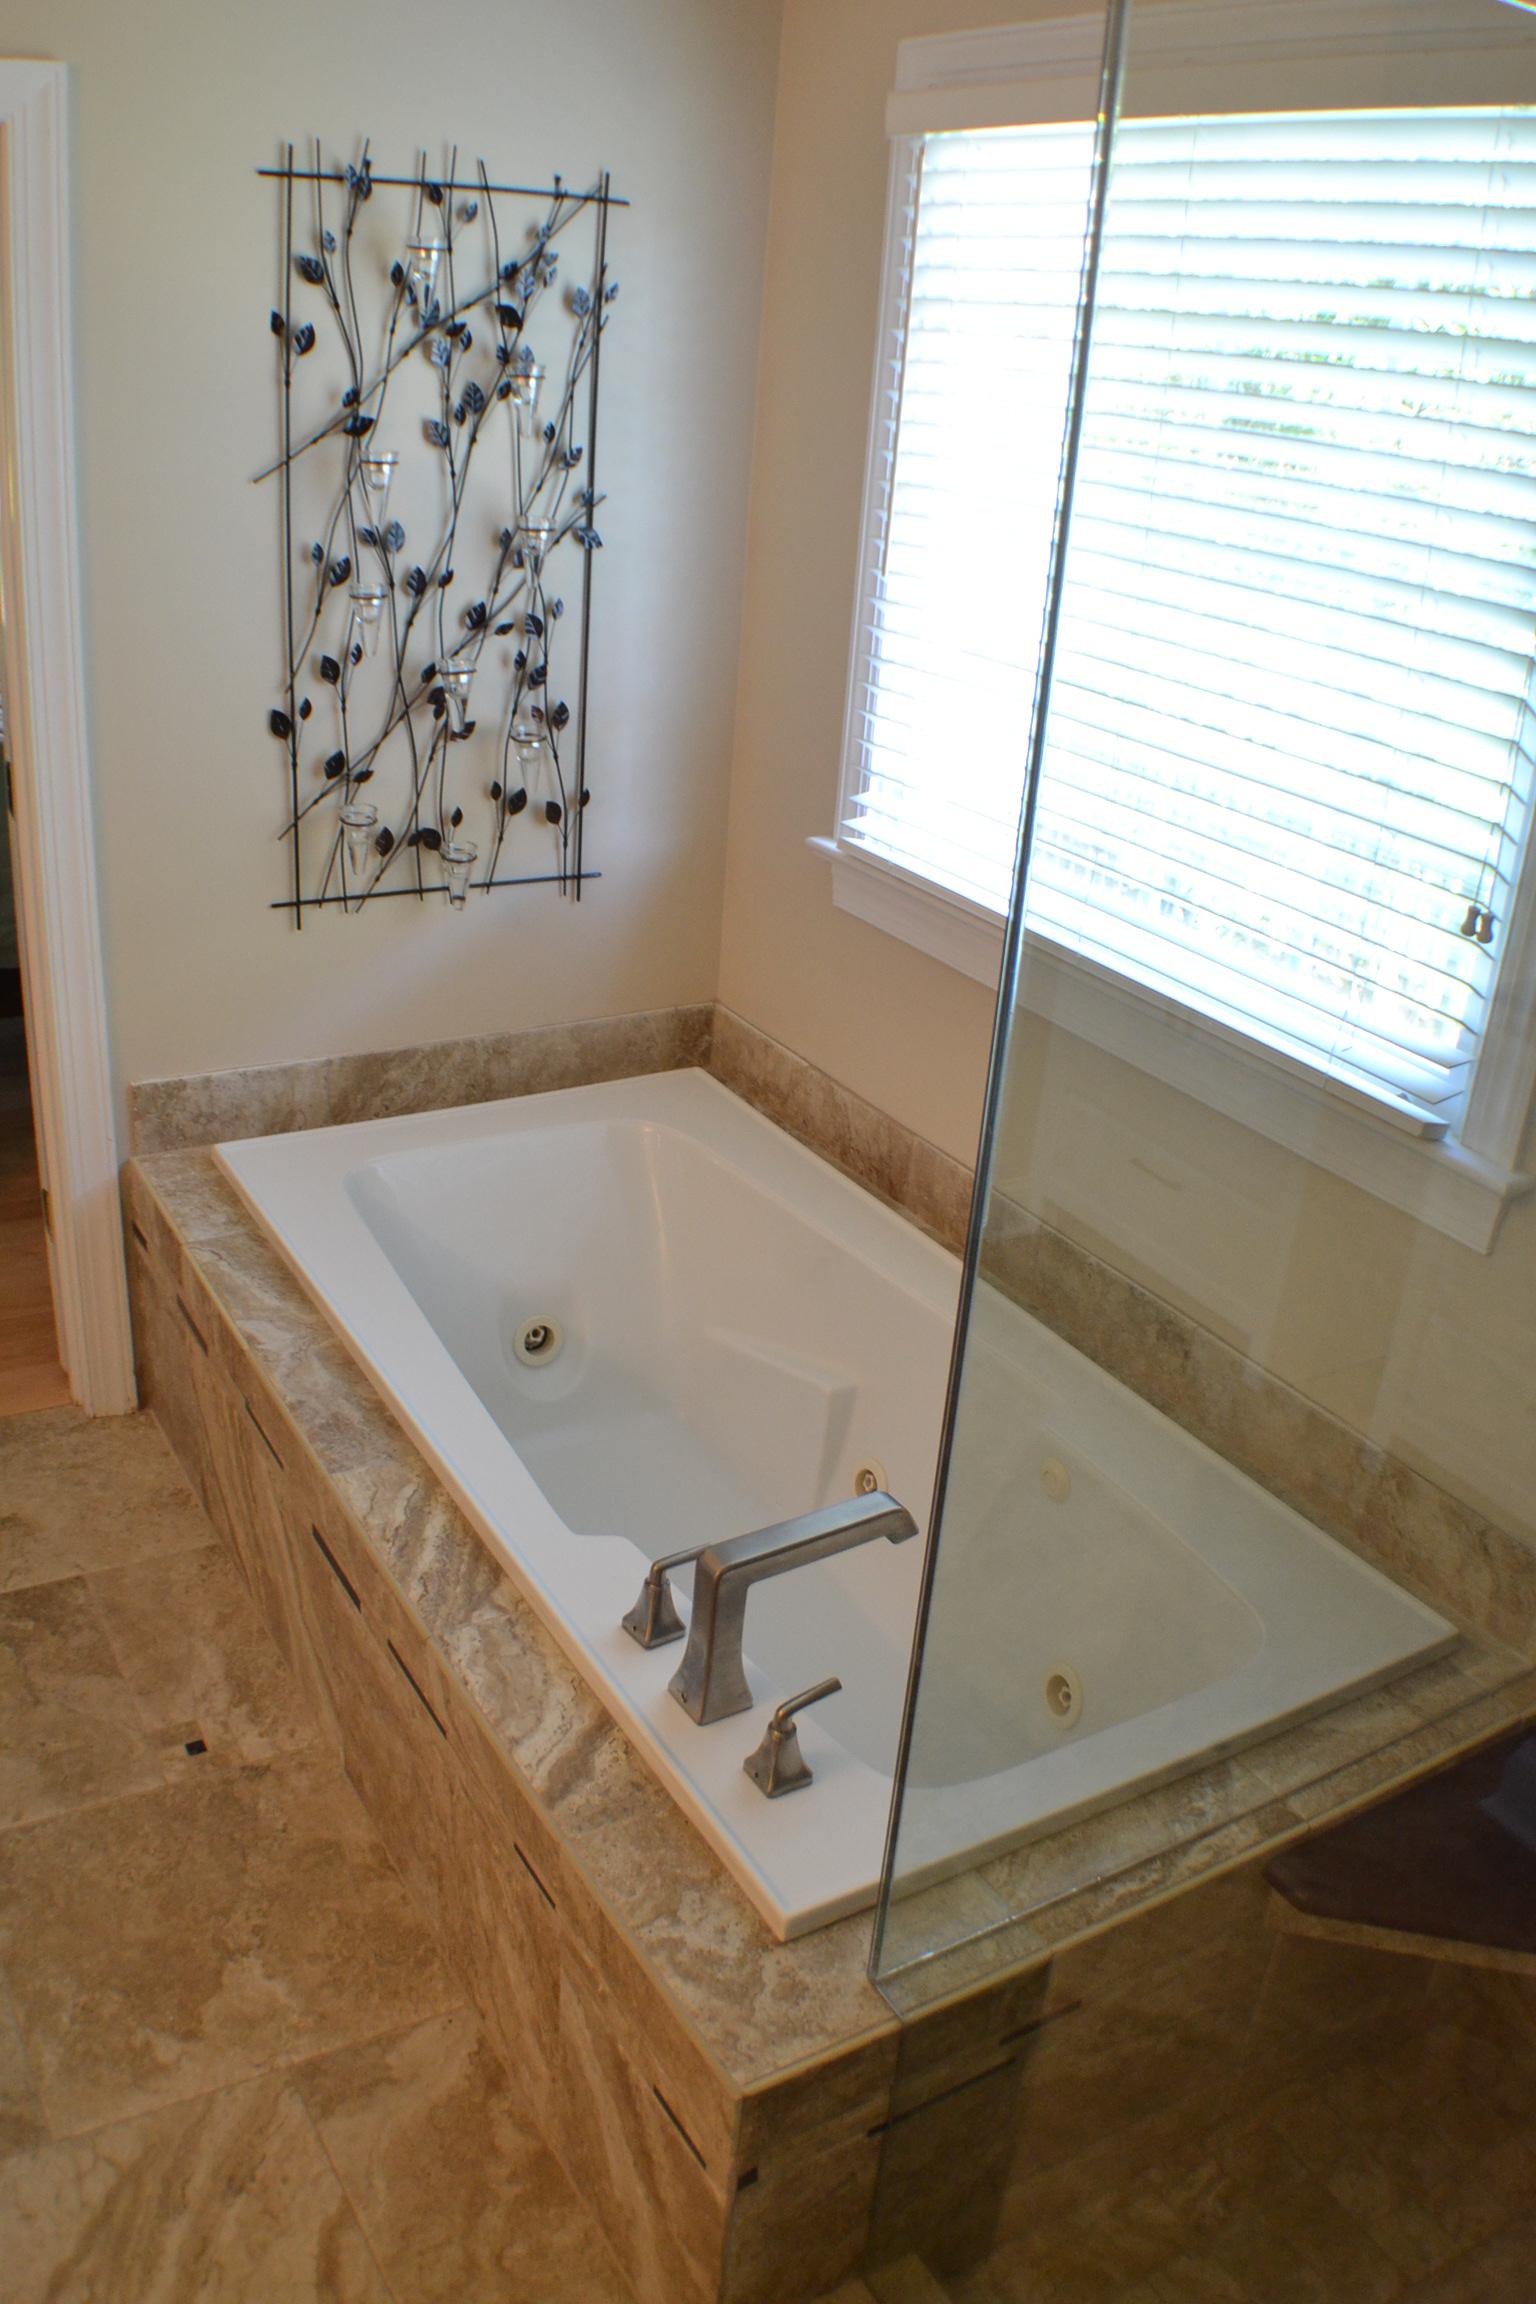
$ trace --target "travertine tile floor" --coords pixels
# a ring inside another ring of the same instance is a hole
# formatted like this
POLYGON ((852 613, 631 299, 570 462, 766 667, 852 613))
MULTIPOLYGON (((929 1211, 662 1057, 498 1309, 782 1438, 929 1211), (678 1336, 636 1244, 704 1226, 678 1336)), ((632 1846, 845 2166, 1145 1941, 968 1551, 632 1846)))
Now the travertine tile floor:
MULTIPOLYGON (((287 1668, 149 1418, 92 1423, 66 1408, 0 1421, 0 2299, 20 2304, 633 2304, 595 2219, 540 2140, 524 2099, 486 2047, 343 1775, 303 1715, 287 1668)), ((858 2287, 828 2304, 872 2304, 858 2287)))
POLYGON ((598 2227, 540 2141, 514 2088, 490 2055, 339 1770, 302 1717, 285 1667, 148 1419, 92 1424, 67 1408, 0 1423, 0 2147, 0 2292, 10 2304, 303 2304, 311 2298, 346 2304, 621 2304, 627 2297, 598 2227))
MULTIPOLYGON (((541 2142, 516 2085, 492 2058, 338 1768, 301 1715, 287 1670, 148 1418, 94 1424, 65 1409, 0 1421, 0 2295, 7 2304, 561 2304, 631 2304, 597 2223, 541 2142)), ((1339 2050, 1302 2076, 1219 2104, 1180 2086, 1176 2037, 1157 2059, 1168 2083, 1159 2109, 1133 2104, 1112 2072, 1059 2075, 1082 2135, 1056 2167, 1018 2167, 996 2250, 984 2269, 941 2282, 911 2261, 870 2279, 881 2304, 1536 2304, 1536 1981, 1342 1955, 1306 2021, 1339 2026, 1339 2050)), ((874 2304, 857 2284, 828 2304, 874 2304)), ((1138 2044, 1113 2027, 1121 2065, 1138 2044)), ((1198 2031, 1187 1973, 1179 2004, 1198 2031)))

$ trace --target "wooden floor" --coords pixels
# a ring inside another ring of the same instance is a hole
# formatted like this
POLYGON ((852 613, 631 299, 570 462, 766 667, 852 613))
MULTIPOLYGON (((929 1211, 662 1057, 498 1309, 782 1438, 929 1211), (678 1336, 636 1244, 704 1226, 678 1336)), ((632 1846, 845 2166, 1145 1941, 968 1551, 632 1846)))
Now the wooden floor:
POLYGON ((24 1030, 19 1018, 0 1019, 0 1417, 68 1403, 68 1382, 58 1361, 27 1079, 24 1030))

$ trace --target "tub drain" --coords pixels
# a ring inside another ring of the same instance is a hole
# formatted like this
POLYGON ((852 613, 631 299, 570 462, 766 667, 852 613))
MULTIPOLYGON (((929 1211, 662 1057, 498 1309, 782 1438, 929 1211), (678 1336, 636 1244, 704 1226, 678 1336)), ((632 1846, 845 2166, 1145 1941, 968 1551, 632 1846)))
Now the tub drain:
POLYGON ((538 1366, 546 1364, 558 1355, 563 1339, 559 1325, 551 1319, 535 1319, 523 1323, 514 1337, 514 1354, 523 1365, 538 1366))
POLYGON ((1044 1685, 1044 1700, 1053 1724, 1063 1728, 1072 1725, 1080 1716, 1083 1700, 1082 1684, 1077 1674, 1070 1667, 1062 1666, 1053 1670, 1047 1675, 1044 1685))

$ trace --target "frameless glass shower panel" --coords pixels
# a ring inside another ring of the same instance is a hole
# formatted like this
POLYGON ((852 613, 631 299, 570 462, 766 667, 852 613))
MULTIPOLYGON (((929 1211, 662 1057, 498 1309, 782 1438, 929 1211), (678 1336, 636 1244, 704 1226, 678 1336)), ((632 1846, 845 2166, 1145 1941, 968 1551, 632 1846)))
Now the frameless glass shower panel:
MULTIPOLYGON (((1536 1645, 1536 1223, 1529 1116, 1536 1061, 1536 868, 1528 863, 1536 744, 1536 21, 1491 0, 1271 12, 1141 7, 1127 32, 1032 745, 1032 779, 938 1515, 878 1932, 877 1975, 903 2005, 1028 1956, 1180 1875, 1195 1850, 1258 1851, 1359 1788, 1383 1751, 1453 1750, 1536 1645)), ((1044 562, 1050 536, 1016 541, 1044 562)))

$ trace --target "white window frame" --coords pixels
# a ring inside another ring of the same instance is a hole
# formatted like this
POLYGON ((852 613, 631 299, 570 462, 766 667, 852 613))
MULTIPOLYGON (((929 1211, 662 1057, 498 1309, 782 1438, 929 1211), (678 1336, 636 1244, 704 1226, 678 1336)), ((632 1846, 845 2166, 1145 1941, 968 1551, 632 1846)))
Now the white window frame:
MULTIPOLYGON (((1440 1137, 1182 1003, 1026 930, 1017 997, 1029 1009, 1342 1177, 1482 1254, 1492 1250, 1505 1207, 1536 1184, 1519 1166, 1536 1086, 1536 842, 1531 845, 1466 1110, 1455 1134, 1440 1137)), ((1474 35, 1454 0, 1228 0, 1219 17, 1211 5, 1150 8, 1135 26, 1134 115, 1253 109, 1251 81, 1234 100, 1233 70, 1259 57, 1285 66, 1288 109, 1392 108, 1426 101, 1426 57, 1435 102, 1536 102, 1536 21, 1493 6, 1474 35)), ((906 289, 902 189, 910 180, 914 145, 926 132, 1094 117, 1104 20, 1098 12, 1040 23, 902 42, 886 121, 893 151, 871 407, 888 381, 890 346, 904 334, 906 289)), ((848 701, 835 832, 810 844, 831 857, 833 902, 843 911, 991 987, 1001 971, 1003 915, 858 849, 842 837, 860 785, 855 711, 870 674, 867 600, 878 563, 885 454, 879 426, 870 427, 848 701)))

